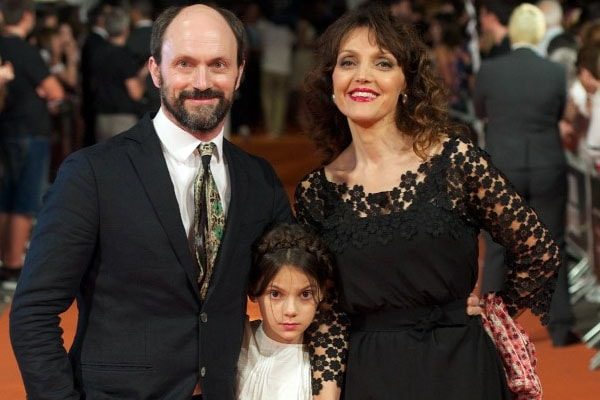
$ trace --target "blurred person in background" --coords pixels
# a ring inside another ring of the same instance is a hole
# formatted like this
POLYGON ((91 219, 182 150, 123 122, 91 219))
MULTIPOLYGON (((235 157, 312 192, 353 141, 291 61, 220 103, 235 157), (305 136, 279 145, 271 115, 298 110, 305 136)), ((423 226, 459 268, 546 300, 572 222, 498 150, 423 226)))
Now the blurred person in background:
MULTIPOLYGON (((153 20, 152 20, 154 9, 151 1, 147 0, 135 0, 130 3, 131 8, 129 13, 131 20, 132 29, 127 39, 126 46, 128 50, 132 53, 140 69, 146 65, 150 56, 150 43, 153 20)), ((152 82, 151 76, 148 74, 145 79, 145 89, 144 94, 140 102, 140 116, 146 112, 156 112, 160 106, 160 95, 159 91, 152 82)))
POLYGON ((3 34, 0 38, 0 53, 4 61, 9 61, 14 69, 14 79, 7 84, 7 89, 10 95, 6 97, 4 107, 0 115, 0 150, 4 164, 4 174, 0 187, 0 255, 3 265, 0 269, 0 280, 5 289, 14 289, 22 267, 34 217, 40 208, 43 193, 47 186, 50 157, 50 119, 47 107, 48 102, 59 101, 63 98, 64 92, 57 78, 52 75, 36 49, 24 40, 35 26, 35 14, 33 0, 4 0, 2 3, 5 25, 3 34))
POLYGON ((491 58, 508 54, 511 50, 507 27, 509 18, 515 6, 514 1, 510 0, 481 0, 479 3, 479 16, 480 28, 483 35, 487 35, 491 42, 491 47, 482 52, 484 58, 491 58))
POLYGON ((148 74, 147 65, 140 67, 125 45, 129 32, 129 18, 126 12, 120 8, 114 8, 105 16, 105 27, 108 34, 109 44, 99 49, 92 60, 91 73, 92 81, 96 87, 94 94, 94 108, 96 112, 96 121, 95 130, 97 142, 102 141, 132 127, 138 121, 140 109, 139 101, 141 101, 145 91, 145 81, 148 74))
POLYGON ((472 75, 471 60, 468 52, 465 47, 466 41, 462 26, 458 23, 457 16, 453 11, 434 14, 429 27, 429 31, 432 42, 432 59, 435 69, 441 78, 448 91, 449 97, 449 109, 451 117, 458 121, 468 123, 473 120, 473 110, 470 93, 470 87, 472 83, 472 75))
POLYGON ((543 0, 537 3, 537 5, 543 13, 545 18, 547 30, 543 38, 540 42, 537 47, 541 55, 546 57, 551 60, 560 64, 565 68, 567 79, 567 86, 569 87, 575 78, 575 64, 577 57, 578 44, 575 36, 563 28, 563 10, 561 4, 555 0, 543 0))
POLYGON ((259 24, 262 14, 262 10, 258 3, 254 2, 248 2, 240 12, 241 17, 248 40, 248 46, 243 78, 239 90, 235 93, 236 99, 232 104, 231 115, 231 124, 232 132, 239 134, 241 136, 249 136, 254 128, 255 130, 262 122, 261 77, 261 70, 260 66, 262 57, 261 36, 259 29, 259 24))
POLYGON ((270 17, 261 19, 257 24, 257 28, 260 34, 262 55, 261 62, 261 91, 263 118, 267 134, 273 138, 281 137, 285 130, 288 107, 293 46, 296 40, 291 24, 291 16, 283 10, 276 10, 270 17))
POLYGON ((81 88, 82 96, 81 103, 84 122, 84 136, 83 141, 85 146, 91 145, 96 142, 95 132, 96 116, 96 112, 94 105, 96 86, 92 79, 92 70, 93 60, 100 49, 108 45, 108 34, 105 28, 105 17, 112 7, 100 1, 100 3, 90 9, 88 13, 88 17, 89 31, 83 43, 81 50, 81 88))
POLYGON ((542 0, 537 3, 537 7, 541 10, 544 16, 546 24, 546 31, 543 38, 542 38, 537 46, 540 55, 544 56, 548 56, 548 48, 551 41, 566 32, 565 31, 562 25, 563 15, 563 11, 560 2, 553 0, 542 0))
MULTIPOLYGON (((8 82, 14 79, 14 70, 10 62, 7 62, 0 64, 0 113, 4 106, 5 101, 7 93, 6 87, 8 82)), ((0 169, 2 168, 1 157, 0 159, 0 169)), ((2 179, 2 175, 0 172, 0 180, 2 179)))
MULTIPOLYGON (((564 256, 565 244, 565 218, 567 194, 566 162, 559 131, 559 122, 563 116, 566 99, 566 78, 564 70, 560 65, 543 58, 536 52, 536 47, 546 31, 543 13, 535 5, 523 4, 514 9, 508 27, 508 34, 512 43, 512 51, 505 56, 484 62, 476 78, 475 95, 475 104, 479 116, 487 121, 485 136, 486 148, 496 166, 508 177, 517 191, 538 214, 549 230, 564 256)), ((554 346, 562 346, 574 343, 578 340, 571 330, 574 322, 574 318, 569 300, 567 270, 564 265, 559 271, 557 287, 552 299, 548 329, 554 346)), ((483 276, 482 293, 502 291, 506 277, 506 266, 505 249, 487 236, 483 276)))
POLYGON ((307 3, 299 12, 296 27, 296 37, 297 39, 292 58, 292 70, 290 86, 292 102, 292 114, 295 122, 299 125, 302 130, 306 130, 307 126, 306 122, 307 120, 303 86, 306 75, 312 68, 314 64, 314 50, 317 34, 316 29, 311 21, 311 17, 314 13, 314 2, 307 3))
POLYGON ((587 132, 585 136, 584 147, 589 155, 596 160, 600 160, 600 60, 600 43, 598 44, 590 44, 581 48, 578 54, 577 65, 577 77, 586 94, 586 101, 583 107, 588 120, 587 132))

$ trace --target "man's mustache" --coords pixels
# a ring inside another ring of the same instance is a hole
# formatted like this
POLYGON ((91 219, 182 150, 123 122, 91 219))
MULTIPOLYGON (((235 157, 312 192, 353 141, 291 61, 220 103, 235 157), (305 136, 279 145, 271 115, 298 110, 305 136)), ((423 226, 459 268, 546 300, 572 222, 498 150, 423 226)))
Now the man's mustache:
POLYGON ((197 89, 187 90, 182 91, 179 95, 179 100, 191 99, 195 100, 212 99, 216 98, 220 99, 224 99, 224 93, 220 91, 212 89, 201 90, 197 89))

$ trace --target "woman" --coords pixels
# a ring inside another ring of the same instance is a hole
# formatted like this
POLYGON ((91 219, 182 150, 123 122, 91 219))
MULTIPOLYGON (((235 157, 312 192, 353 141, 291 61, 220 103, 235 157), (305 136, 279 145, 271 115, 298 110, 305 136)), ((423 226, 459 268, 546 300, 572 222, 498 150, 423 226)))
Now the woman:
MULTIPOLYGON (((307 82, 309 107, 316 143, 327 156, 324 166, 306 176, 296 189, 296 210, 299 221, 316 229, 335 253, 340 307, 350 318, 348 358, 343 393, 344 399, 510 399, 498 353, 477 317, 466 316, 463 304, 477 281, 478 233, 483 227, 508 249, 510 266, 504 292, 500 293, 513 315, 526 306, 545 321, 559 260, 557 248, 533 211, 527 207, 483 152, 457 134, 461 129, 449 123, 441 86, 433 77, 425 49, 412 28, 390 17, 385 10, 369 8, 350 12, 330 26, 318 42, 317 66, 307 82)), ((328 345, 335 356, 335 344, 328 345)))

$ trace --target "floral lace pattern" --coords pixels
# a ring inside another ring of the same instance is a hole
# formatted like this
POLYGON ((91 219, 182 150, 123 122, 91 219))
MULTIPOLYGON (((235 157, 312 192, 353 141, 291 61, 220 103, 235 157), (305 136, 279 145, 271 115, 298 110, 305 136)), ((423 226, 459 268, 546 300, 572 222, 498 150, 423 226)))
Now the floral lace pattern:
MULTIPOLYGON (((408 241, 418 232, 426 232, 433 236, 446 234, 458 237, 467 233, 476 233, 482 228, 488 231, 495 240, 506 248, 507 278, 501 295, 512 316, 521 308, 530 308, 544 323, 548 322, 548 311, 560 262, 559 250, 548 231, 532 209, 528 207, 500 171, 493 166, 488 155, 468 141, 457 137, 451 137, 444 140, 442 151, 422 163, 416 171, 408 171, 401 176, 398 186, 387 192, 366 193, 361 185, 350 185, 328 181, 322 168, 307 175, 296 188, 295 209, 298 222, 312 226, 319 232, 334 252, 340 252, 348 246, 359 248, 375 241, 385 244, 398 235, 408 241)), ((336 375, 335 367, 339 367, 339 354, 332 350, 334 358, 328 358, 327 348, 334 349, 334 343, 317 336, 326 350, 313 359, 316 372, 323 372, 315 378, 317 387, 320 380, 333 380, 336 375)), ((336 314, 332 320, 322 326, 318 332, 325 333, 339 330, 341 314, 336 314)))
POLYGON ((314 395, 319 394, 323 387, 323 382, 330 381, 335 381, 338 387, 341 387, 344 377, 345 363, 347 356, 347 346, 348 342, 347 329, 349 322, 344 314, 337 309, 337 304, 333 296, 329 296, 320 307, 313 323, 306 332, 309 352, 311 360, 312 374, 312 392, 314 395))

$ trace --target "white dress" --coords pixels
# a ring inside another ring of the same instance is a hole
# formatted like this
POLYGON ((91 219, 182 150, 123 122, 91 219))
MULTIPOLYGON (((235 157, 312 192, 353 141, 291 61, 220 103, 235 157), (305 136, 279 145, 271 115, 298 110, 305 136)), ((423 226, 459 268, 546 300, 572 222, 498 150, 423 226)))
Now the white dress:
POLYGON ((251 323, 246 320, 244 339, 238 363, 236 398, 240 400, 311 400, 311 373, 308 353, 304 344, 286 344, 275 341, 266 336, 261 321, 255 321, 251 323))

